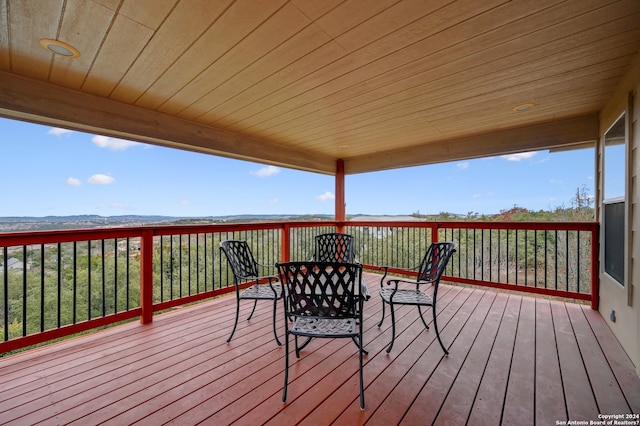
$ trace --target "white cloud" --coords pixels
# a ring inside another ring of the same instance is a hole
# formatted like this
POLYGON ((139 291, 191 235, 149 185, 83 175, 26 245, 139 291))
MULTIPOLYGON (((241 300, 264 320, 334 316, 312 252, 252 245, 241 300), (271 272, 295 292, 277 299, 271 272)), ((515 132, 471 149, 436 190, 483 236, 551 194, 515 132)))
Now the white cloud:
POLYGON ((316 200, 321 201, 319 202, 324 202, 335 199, 335 195, 329 191, 328 191, 323 194, 316 196, 316 200))
POLYGON ((185 199, 182 199, 177 202, 181 205, 188 205, 190 204, 189 200, 185 199))
POLYGON ((105 136, 97 135, 92 138, 92 142, 97 146, 101 148, 106 148, 112 150, 125 150, 129 148, 140 144, 136 142, 120 139, 105 136))
POLYGON ((112 177, 107 175, 101 174, 93 174, 88 180, 88 182, 92 184, 107 185, 115 182, 115 178, 112 177))
POLYGON ((538 152, 526 152, 522 153, 506 155, 503 155, 500 157, 509 161, 519 161, 533 157, 538 152))
POLYGON ((491 192, 486 192, 488 193, 476 193, 471 195, 471 197, 475 199, 482 198, 493 197, 495 193, 491 192))
POLYGON ((268 199, 267 204, 274 205, 272 204, 277 204, 279 200, 277 199, 279 198, 273 198, 269 200, 268 199))
POLYGON ((70 177, 66 180, 66 184, 70 186, 79 186, 81 185, 81 181, 75 178, 71 177, 70 177))
POLYGON ((256 171, 250 171, 250 174, 256 176, 263 178, 261 177, 266 177, 278 174, 281 170, 277 167, 273 166, 270 165, 262 168, 256 171))
POLYGON ((59 136, 64 134, 73 133, 73 131, 71 130, 60 128, 55 127, 50 129, 49 128, 48 134, 53 134, 51 135, 59 136))
POLYGON ((132 210, 134 209, 130 206, 125 204, 117 203, 111 203, 110 205, 109 203, 109 208, 116 209, 128 210, 132 210))
POLYGON ((470 163, 468 162, 461 162, 463 163, 458 163, 457 166, 460 169, 467 169, 469 167, 470 163))

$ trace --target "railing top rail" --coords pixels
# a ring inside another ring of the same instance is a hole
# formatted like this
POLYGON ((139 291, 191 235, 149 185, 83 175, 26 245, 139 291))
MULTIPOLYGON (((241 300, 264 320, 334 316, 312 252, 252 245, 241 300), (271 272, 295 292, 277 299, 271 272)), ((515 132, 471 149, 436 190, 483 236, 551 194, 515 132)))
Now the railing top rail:
POLYGON ((559 230, 596 231, 599 226, 598 222, 475 222, 453 221, 448 222, 438 221, 349 221, 345 222, 327 221, 297 221, 277 222, 266 222, 221 224, 162 225, 131 227, 120 227, 93 229, 73 229, 26 232, 0 233, 0 247, 5 247, 22 245, 43 244, 118 238, 140 237, 144 231, 152 230, 154 236, 196 233, 244 231, 253 230, 296 228, 306 228, 324 226, 410 227, 421 228, 501 229, 517 230, 521 229, 534 230, 559 230))
POLYGON ((146 227, 147 229, 152 228, 154 236, 185 234, 210 233, 260 230, 277 229, 283 229, 287 222, 256 222, 254 223, 213 224, 174 225, 163 225, 150 227, 146 227))
POLYGON ((439 228, 464 228, 493 229, 515 229, 538 230, 561 230, 584 231, 595 231, 599 225, 598 222, 469 222, 455 221, 453 222, 437 222, 439 228))
POLYGON ((350 227, 366 226, 367 227, 406 227, 427 228, 431 228, 435 226, 438 222, 420 221, 349 221, 342 223, 342 225, 350 227))
POLYGON ((343 224, 347 226, 389 227, 408 227, 429 228, 434 227, 441 228, 496 229, 511 229, 544 230, 567 230, 590 231, 596 230, 598 226, 598 222, 500 222, 462 221, 350 221, 343 224))
POLYGON ((12 233, 0 233, 0 247, 23 245, 46 244, 93 240, 120 238, 135 237, 141 236, 143 227, 113 228, 89 229, 80 229, 58 230, 18 232, 12 233))

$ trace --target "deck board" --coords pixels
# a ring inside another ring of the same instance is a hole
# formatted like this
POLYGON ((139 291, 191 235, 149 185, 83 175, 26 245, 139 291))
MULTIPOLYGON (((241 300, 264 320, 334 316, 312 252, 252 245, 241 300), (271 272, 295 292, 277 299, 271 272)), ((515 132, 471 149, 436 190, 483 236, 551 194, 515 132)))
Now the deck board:
POLYGON ((460 317, 466 317, 466 322, 449 349, 450 355, 442 357, 439 364, 427 381, 403 418, 401 424, 411 425, 422 424, 432 424, 436 419, 442 406, 445 402, 469 352, 476 339, 486 317, 496 296, 494 292, 483 292, 480 299, 468 316, 457 312, 460 317))
MULTIPOLYGON (((414 345, 414 350, 407 350, 409 344, 415 342, 417 337, 423 333, 418 316, 414 314, 413 318, 406 316, 407 320, 411 318, 411 325, 416 325, 400 335, 391 353, 386 355, 387 340, 383 346, 383 352, 375 358, 380 369, 384 369, 384 373, 371 381, 372 393, 366 389, 365 398, 373 404, 374 408, 366 411, 373 425, 379 424, 383 425, 396 424, 400 422, 405 412, 409 409, 419 390, 428 379, 444 354, 435 339, 435 333, 424 333, 424 338, 418 348, 414 345)), ((448 304, 438 304, 441 314, 441 320, 439 325, 442 329, 442 337, 449 347, 451 339, 460 328, 463 320, 461 315, 456 315, 460 308, 473 292, 467 289, 452 288, 439 300, 448 304)), ((355 419, 346 413, 339 419, 341 424, 349 424, 355 419)), ((403 309, 402 313, 407 312, 411 309, 403 309)))
MULTIPOLYGON (((590 356, 584 355, 585 363, 594 383, 594 390, 600 407, 611 407, 613 413, 626 411, 627 405, 631 407, 631 411, 636 414, 640 413, 640 387, 631 361, 599 313, 583 307, 581 311, 587 320, 590 327, 581 329, 577 336, 586 342, 581 345, 582 351, 590 356), (609 368, 601 367, 605 361, 609 368), (614 402, 612 398, 617 395, 614 402), (620 401, 624 398, 625 402, 620 401)), ((577 309, 571 309, 571 313, 577 309)))
POLYGON ((557 304, 551 304, 551 309, 553 316, 561 374, 563 378, 571 377, 571 380, 563 379, 564 394, 569 418, 577 420, 584 420, 597 419, 598 413, 595 397, 586 371, 579 362, 581 355, 570 319, 565 305, 557 304))
MULTIPOLYGON (((235 302, 230 296, 155 316, 153 324, 130 323, 0 359, 0 424, 117 424, 265 424, 282 425, 365 424, 374 425, 405 424, 555 424, 555 420, 597 419, 598 413, 616 414, 640 411, 640 382, 635 369, 599 313, 587 306, 460 286, 442 285, 437 312, 441 335, 451 354, 445 357, 432 329, 425 330, 414 307, 397 308, 397 338, 391 354, 385 353, 391 337, 389 311, 381 327, 382 304, 376 290, 379 275, 365 274, 373 295, 364 310, 364 344, 369 353, 364 359, 366 409, 360 410, 358 402, 358 350, 350 339, 319 339, 308 346, 296 360, 291 341, 289 394, 286 405, 282 403, 284 348, 275 345, 271 325, 271 304, 260 302, 252 321, 245 320, 252 306, 243 303, 239 326, 231 343, 225 342, 233 324, 235 302)), ((279 311, 278 334, 284 339, 284 319, 279 311)), ((427 310, 425 317, 431 324, 431 314, 427 310)))
POLYGON ((534 348, 536 361, 535 366, 535 400, 536 404, 535 415, 536 424, 546 425, 553 424, 559 419, 567 419, 567 413, 565 397, 563 391, 563 383, 558 356, 556 339, 550 301, 539 298, 536 302, 536 340, 534 348))
POLYGON ((456 374, 456 379, 449 391, 448 396, 441 407, 436 424, 442 424, 444 418, 448 423, 461 424, 466 423, 468 418, 492 349, 504 311, 508 296, 500 292, 493 301, 489 311, 471 348, 462 366, 456 374), (465 380, 457 380, 458 376, 465 380))
POLYGON ((535 298, 522 298, 516 333, 511 365, 504 403, 501 409, 502 413, 502 423, 507 424, 525 424, 534 425, 535 389, 535 323, 536 319, 535 304, 535 298))
POLYGON ((519 313, 521 304, 520 297, 509 296, 502 314, 497 334, 492 346, 491 353, 488 358, 476 396, 469 417, 469 424, 500 425, 502 414, 501 410, 497 410, 496 407, 502 407, 504 403, 506 390, 514 347, 519 313))

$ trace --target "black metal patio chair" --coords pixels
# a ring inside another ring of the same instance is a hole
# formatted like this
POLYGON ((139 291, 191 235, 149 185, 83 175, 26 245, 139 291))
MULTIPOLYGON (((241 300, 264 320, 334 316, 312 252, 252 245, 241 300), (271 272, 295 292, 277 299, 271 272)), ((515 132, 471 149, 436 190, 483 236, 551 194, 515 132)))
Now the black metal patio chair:
POLYGON ((438 341, 445 354, 449 355, 440 337, 436 317, 436 305, 439 282, 447 264, 458 246, 452 242, 437 242, 430 245, 427 250, 424 257, 418 266, 407 270, 418 270, 417 280, 391 279, 384 283, 389 267, 385 266, 380 267, 385 271, 380 283, 380 294, 383 301, 382 317, 378 327, 382 325, 385 315, 385 305, 389 303, 392 323, 392 337, 391 342, 386 351, 390 352, 393 346, 395 338, 395 305, 412 305, 417 306, 420 317, 425 327, 429 329, 422 312, 421 306, 431 307, 434 327, 438 341), (433 284, 433 294, 430 295, 420 290, 420 285, 433 284), (398 287, 402 283, 415 285, 415 289, 398 287))
MULTIPOLYGON (((355 240, 353 236, 349 234, 339 233, 326 233, 315 236, 314 254, 311 260, 329 262, 361 263, 356 258, 356 254, 354 248, 355 240)), ((370 297, 367 286, 362 286, 363 294, 368 301, 370 297)))
POLYGON ((285 289, 285 374, 282 401, 286 403, 288 382, 289 360, 289 336, 294 335, 296 357, 300 359, 300 351, 314 338, 351 338, 358 348, 359 362, 360 408, 364 408, 363 354, 367 352, 363 348, 362 314, 365 297, 362 293, 362 265, 352 263, 306 261, 278 263, 279 274, 285 289), (303 344, 298 343, 298 337, 307 338, 303 344), (292 323, 286 320, 292 318, 292 323))
POLYGON ((313 260, 327 262, 346 262, 351 263, 355 262, 355 252, 353 246, 354 239, 352 235, 340 233, 324 233, 316 236, 314 249, 313 260))
POLYGON ((236 295, 236 307, 235 320, 232 332, 226 342, 230 342, 236 330, 239 316, 240 306, 240 300, 254 300, 253 307, 247 321, 251 319, 255 311, 258 300, 269 300, 273 301, 273 332, 278 346, 282 345, 278 338, 276 330, 276 320, 277 300, 282 297, 282 286, 277 275, 261 275, 260 271, 270 267, 275 272, 275 266, 262 265, 256 261, 250 248, 246 241, 232 240, 225 240, 220 243, 220 249, 225 255, 232 270, 234 277, 234 284, 236 295), (253 284, 246 288, 242 285, 253 282, 253 284))

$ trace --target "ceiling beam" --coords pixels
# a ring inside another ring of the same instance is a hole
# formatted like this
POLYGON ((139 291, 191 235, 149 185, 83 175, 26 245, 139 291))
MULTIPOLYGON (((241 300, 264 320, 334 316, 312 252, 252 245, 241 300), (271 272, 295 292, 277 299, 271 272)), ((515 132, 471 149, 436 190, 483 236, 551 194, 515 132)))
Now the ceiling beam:
POLYGON ((161 113, 99 97, 17 76, 13 74, 0 71, 0 116, 125 139, 231 158, 292 168, 331 175, 336 173, 335 159, 320 154, 311 156, 301 151, 225 130, 191 122, 161 113))
POLYGON ((588 142, 595 142, 598 137, 598 114, 590 115, 518 128, 503 130, 486 134, 436 142, 401 150, 390 150, 373 155, 345 160, 345 174, 353 174, 405 167, 439 163, 540 150, 582 145, 588 142))

